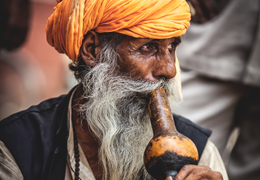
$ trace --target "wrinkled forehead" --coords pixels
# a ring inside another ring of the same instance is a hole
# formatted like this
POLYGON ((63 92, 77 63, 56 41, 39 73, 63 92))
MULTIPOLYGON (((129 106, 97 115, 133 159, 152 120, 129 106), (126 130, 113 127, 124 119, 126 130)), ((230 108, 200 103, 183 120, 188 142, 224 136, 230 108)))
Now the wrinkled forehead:
POLYGON ((166 43, 166 44, 174 42, 179 43, 181 42, 181 38, 180 36, 176 37, 167 38, 163 39, 164 38, 160 39, 146 38, 135 38, 130 36, 126 36, 124 37, 123 37, 120 43, 121 46, 124 45, 127 47, 128 46, 138 46, 143 45, 149 43, 154 43, 154 42, 159 44, 163 44, 166 43))

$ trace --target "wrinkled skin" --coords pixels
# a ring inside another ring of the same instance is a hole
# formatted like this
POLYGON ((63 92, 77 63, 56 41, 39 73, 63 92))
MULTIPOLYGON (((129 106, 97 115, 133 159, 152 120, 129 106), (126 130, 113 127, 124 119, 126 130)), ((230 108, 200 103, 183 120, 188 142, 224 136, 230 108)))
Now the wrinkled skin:
POLYGON ((115 51, 120 55, 120 59, 118 60, 119 70, 122 74, 127 75, 135 79, 142 79, 148 81, 156 81, 162 78, 168 79, 172 79, 176 75, 175 58, 175 50, 180 41, 179 37, 175 38, 171 38, 163 40, 149 39, 139 39, 131 37, 126 37, 118 46, 115 51))
MULTIPOLYGON (((161 78, 170 79, 176 75, 175 58, 175 52, 177 45, 181 42, 179 37, 161 40, 151 39, 141 39, 130 37, 125 37, 119 45, 117 46, 116 51, 120 56, 118 60, 118 71, 123 75, 131 76, 134 79, 143 79, 149 81, 154 82, 161 78)), ((94 175, 97 180, 101 180, 102 176, 100 175, 101 169, 98 165, 98 154, 96 153, 99 146, 89 131, 87 123, 83 123, 83 127, 79 126, 80 122, 79 117, 75 109, 73 111, 73 119, 76 123, 75 127, 80 144, 89 163, 94 175), (86 130, 82 132, 82 128, 86 130)), ((201 180, 199 179, 208 180, 223 180, 222 175, 218 172, 212 171, 209 167, 203 166, 188 165, 183 167, 175 178, 175 180, 201 180)), ((98 63, 94 60, 99 56, 100 49, 97 35, 94 31, 90 31, 85 37, 80 51, 80 55, 86 64, 93 67, 98 63)), ((74 96, 74 100, 73 105, 81 103, 79 100, 83 92, 82 87, 79 87, 74 96)))
POLYGON ((174 179, 175 180, 222 180, 223 178, 220 172, 213 171, 207 166, 203 166, 189 165, 185 165, 179 172, 174 179))

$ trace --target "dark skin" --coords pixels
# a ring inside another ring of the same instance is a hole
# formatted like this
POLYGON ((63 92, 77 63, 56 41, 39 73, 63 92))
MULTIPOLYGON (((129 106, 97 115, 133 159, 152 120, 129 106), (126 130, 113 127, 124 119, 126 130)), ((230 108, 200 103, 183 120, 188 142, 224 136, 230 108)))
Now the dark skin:
POLYGON ((171 38, 163 40, 151 39, 145 39, 129 37, 126 37, 116 49, 116 52, 120 55, 121 59, 118 62, 119 70, 123 75, 127 75, 131 77, 136 80, 141 79, 148 81, 156 81, 162 78, 169 79, 173 78, 176 74, 175 61, 175 47, 180 43, 180 38, 171 38))
MULTIPOLYGON (((162 40, 150 39, 144 39, 129 37, 125 37, 119 45, 117 46, 116 51, 120 56, 118 60, 118 71, 123 75, 129 76, 135 79, 142 79, 148 81, 155 82, 162 78, 167 79, 171 79, 176 75, 175 58, 175 51, 177 46, 180 42, 180 38, 176 37, 162 40)), ((80 144, 89 163, 95 177, 98 180, 102 180, 102 169, 98 162, 98 153, 99 144, 89 130, 87 122, 85 120, 81 126, 79 118, 75 108, 73 108, 73 120, 76 122, 75 127, 79 143, 80 144)), ((209 180, 223 180, 222 176, 219 172, 213 171, 208 167, 204 166, 187 165, 183 167, 175 178, 175 180, 198 180, 202 179, 209 180)), ((80 54, 85 63, 93 68, 98 63, 96 59, 99 55, 100 49, 98 40, 98 36, 94 31, 90 31, 86 35, 81 48, 80 54)), ((73 98, 73 106, 84 102, 78 100, 83 93, 82 87, 79 87, 76 92, 73 98)))

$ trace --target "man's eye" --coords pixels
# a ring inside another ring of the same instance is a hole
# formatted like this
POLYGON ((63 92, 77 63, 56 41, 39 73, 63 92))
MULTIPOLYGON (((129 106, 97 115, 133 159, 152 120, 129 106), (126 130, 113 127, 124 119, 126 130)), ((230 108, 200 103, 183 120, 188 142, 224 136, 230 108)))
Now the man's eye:
POLYGON ((154 45, 153 45, 150 43, 146 44, 141 47, 141 50, 147 50, 145 51, 155 49, 154 45))
POLYGON ((168 46, 168 49, 171 51, 175 49, 177 47, 178 43, 174 42, 172 44, 171 42, 168 46))

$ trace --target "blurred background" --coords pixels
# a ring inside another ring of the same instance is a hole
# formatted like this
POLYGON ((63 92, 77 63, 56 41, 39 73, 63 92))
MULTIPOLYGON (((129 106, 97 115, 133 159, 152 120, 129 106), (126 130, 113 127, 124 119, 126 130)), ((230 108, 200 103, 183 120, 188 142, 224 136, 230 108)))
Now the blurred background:
POLYGON ((259 97, 260 87, 260 0, 187 0, 191 7, 192 19, 191 24, 187 32, 182 38, 182 42, 177 49, 177 53, 182 71, 181 73, 183 98, 183 102, 174 111, 188 118, 200 125, 213 130, 210 139, 217 147, 227 168, 230 180, 255 180, 260 179, 260 95, 259 97))
MULTIPOLYGON (((183 102, 176 108, 175 112, 190 119, 200 125, 213 130, 210 140, 214 142, 219 150, 226 166, 230 180, 260 180, 260 98, 259 94, 260 90, 260 0, 187 0, 191 7, 192 19, 191 25, 186 34, 182 38, 182 44, 176 49, 182 70, 181 74, 183 89, 183 102)), ((74 77, 67 67, 70 61, 65 55, 60 54, 46 42, 45 25, 56 4, 56 0, 1 0, 0 5, 0 37, 0 120, 18 111, 25 109, 46 99, 66 93, 76 84, 74 77)))
POLYGON ((1 9, 0 13, 1 31, 0 63, 0 120, 20 110, 27 108, 33 104, 37 104, 43 100, 63 94, 67 92, 74 82, 74 78, 68 69, 68 65, 69 61, 67 56, 60 54, 46 42, 45 28, 48 18, 53 11, 55 5, 57 4, 55 0, 1 0, 0 5, 1 9))

